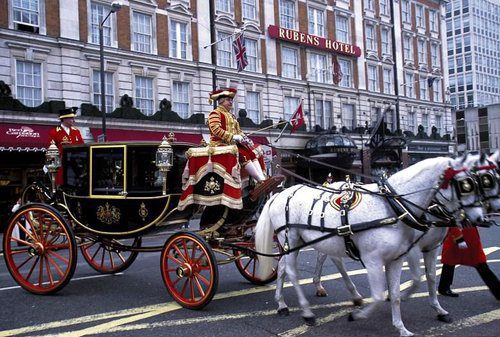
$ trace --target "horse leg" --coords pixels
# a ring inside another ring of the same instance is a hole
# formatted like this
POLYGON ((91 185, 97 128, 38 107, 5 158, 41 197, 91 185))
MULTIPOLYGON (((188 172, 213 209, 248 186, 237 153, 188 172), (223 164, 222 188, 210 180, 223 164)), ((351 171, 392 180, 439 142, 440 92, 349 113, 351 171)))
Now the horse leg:
POLYGON ((318 252, 316 266, 313 278, 313 283, 316 289, 316 296, 320 297, 324 297, 328 296, 328 295, 321 283, 321 278, 323 265, 326 259, 327 255, 320 252, 318 252))
POLYGON ((414 248, 409 251, 407 255, 407 260, 411 276, 411 285, 402 293, 401 298, 403 301, 407 299, 418 290, 421 280, 422 274, 420 266, 420 253, 418 249, 414 248))
POLYGON ((349 321, 364 319, 368 318, 371 313, 384 301, 384 293, 386 281, 382 266, 380 263, 369 262, 368 263, 369 259, 365 259, 365 264, 366 266, 368 279, 371 291, 371 294, 373 302, 368 304, 364 307, 359 309, 354 310, 348 317, 349 321))
POLYGON ((447 311, 441 307, 440 302, 439 304, 436 288, 436 265, 437 261, 438 249, 436 248, 431 251, 424 253, 424 260, 426 276, 428 288, 429 296, 429 301, 432 308, 437 312, 438 316, 438 320, 447 323, 451 323, 452 319, 447 311))
POLYGON ((400 306, 401 302, 400 293, 400 283, 402 266, 403 262, 401 257, 400 259, 393 261, 389 262, 386 266, 386 272, 388 283, 390 298, 391 302, 392 316, 392 322, 393 326, 397 328, 400 332, 400 336, 413 336, 414 334, 408 330, 405 327, 401 317, 401 310, 400 306))
POLYGON ((287 255, 286 266, 286 272, 296 292, 302 311, 302 316, 304 320, 307 325, 315 325, 315 316, 311 310, 310 305, 305 296, 302 290, 298 281, 297 272, 297 260, 298 252, 294 252, 287 255))
POLYGON ((356 306, 361 306, 363 303, 363 298, 358 291, 356 287, 347 273, 344 263, 342 258, 340 257, 331 256, 331 260, 333 261, 341 275, 348 290, 351 293, 352 297, 353 304, 356 306))
POLYGON ((283 294, 283 289, 285 277, 285 269, 287 254, 281 257, 278 263, 277 276, 276 286, 275 299, 278 304, 278 309, 277 311, 279 316, 289 316, 289 310, 287 305, 285 302, 283 294))

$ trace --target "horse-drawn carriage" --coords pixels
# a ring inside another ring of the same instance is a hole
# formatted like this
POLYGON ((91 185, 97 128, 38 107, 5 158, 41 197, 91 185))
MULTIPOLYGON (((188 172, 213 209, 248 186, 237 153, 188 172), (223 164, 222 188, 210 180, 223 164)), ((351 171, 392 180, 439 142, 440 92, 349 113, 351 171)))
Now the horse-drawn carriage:
POLYGON ((57 187, 52 179, 52 189, 38 182, 27 187, 22 195, 23 205, 11 218, 4 234, 3 247, 7 268, 17 283, 27 291, 38 294, 56 293, 69 282, 75 270, 79 249, 86 262, 95 270, 102 273, 117 273, 125 270, 134 262, 140 252, 161 252, 161 273, 168 292, 182 306, 197 310, 208 304, 216 292, 218 281, 218 265, 234 262, 242 275, 253 284, 265 284, 277 278, 275 271, 263 279, 256 276, 257 257, 245 249, 254 247, 253 236, 254 218, 268 193, 250 194, 254 186, 248 178, 241 179, 236 152, 233 146, 214 148, 174 141, 170 142, 164 138, 163 142, 100 143, 66 146, 61 160, 55 146, 48 147, 46 164, 53 177, 61 165, 64 172, 64 184, 57 187), (168 234, 164 244, 157 246, 147 246, 142 237, 159 232, 168 234), (199 215, 199 229, 188 231, 185 226, 199 215))

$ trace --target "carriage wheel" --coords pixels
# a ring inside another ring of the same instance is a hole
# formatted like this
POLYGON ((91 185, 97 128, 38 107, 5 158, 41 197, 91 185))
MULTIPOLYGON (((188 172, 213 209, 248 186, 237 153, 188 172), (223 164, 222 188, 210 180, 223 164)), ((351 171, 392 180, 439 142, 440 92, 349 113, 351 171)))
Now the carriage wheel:
MULTIPOLYGON (((275 257, 275 263, 271 274, 265 278, 261 278, 256 275, 258 270, 259 261, 258 260, 258 255, 249 251, 244 251, 237 249, 233 249, 233 255, 239 259, 235 260, 236 267, 243 277, 252 283, 258 285, 264 285, 275 281, 277 277, 277 268, 279 257, 275 257)), ((253 233, 253 228, 252 229, 252 235, 247 241, 237 244, 240 246, 254 250, 255 248, 253 233)), ((273 249, 273 253, 281 253, 282 251, 276 236, 274 236, 273 249)))
POLYGON ((111 274, 121 272, 125 270, 134 262, 137 257, 139 252, 129 250, 129 248, 136 248, 141 247, 142 239, 140 238, 128 239, 120 240, 100 238, 86 237, 84 242, 80 247, 83 257, 90 266, 97 271, 104 274, 111 274))
POLYGON ((163 248, 161 256, 161 267, 162 277, 169 293, 181 306, 191 309, 201 309, 209 303, 215 294, 218 283, 218 270, 214 254, 209 245, 197 234, 186 232, 180 232, 171 236, 166 242, 163 248))
POLYGON ((28 291, 37 294, 49 294, 57 292, 69 282, 75 270, 77 259, 77 247, 72 229, 54 207, 42 204, 28 204, 20 208, 10 219, 4 234, 3 242, 4 256, 7 268, 12 276, 19 285, 28 291))
POLYGON ((25 188, 22 193, 21 198, 22 204, 33 203, 35 202, 40 203, 46 203, 52 198, 52 194, 49 188, 43 185, 35 183, 32 183, 25 188))

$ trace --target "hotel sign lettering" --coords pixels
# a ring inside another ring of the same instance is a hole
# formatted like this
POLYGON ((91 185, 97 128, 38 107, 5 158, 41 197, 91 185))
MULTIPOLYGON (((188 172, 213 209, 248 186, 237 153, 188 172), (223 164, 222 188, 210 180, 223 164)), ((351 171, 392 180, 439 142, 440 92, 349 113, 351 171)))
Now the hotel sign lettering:
POLYGON ((337 41, 301 32, 280 27, 273 25, 269 25, 268 31, 271 38, 273 38, 316 48, 349 56, 359 57, 361 54, 361 49, 357 46, 352 45, 337 41))

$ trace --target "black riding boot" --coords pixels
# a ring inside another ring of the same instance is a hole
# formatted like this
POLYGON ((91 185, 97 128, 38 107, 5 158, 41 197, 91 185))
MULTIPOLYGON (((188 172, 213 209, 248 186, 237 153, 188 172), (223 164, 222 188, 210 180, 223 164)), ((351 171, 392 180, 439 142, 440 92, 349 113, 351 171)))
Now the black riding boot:
POLYGON ((455 265, 451 265, 443 264, 442 271, 438 288, 438 292, 442 295, 445 296, 454 297, 458 297, 459 295, 451 290, 451 286, 453 281, 455 265))
POLYGON ((497 300, 500 300, 500 283, 497 277, 491 270, 487 264, 488 263, 482 263, 475 266, 475 267, 483 281, 488 287, 497 300))

